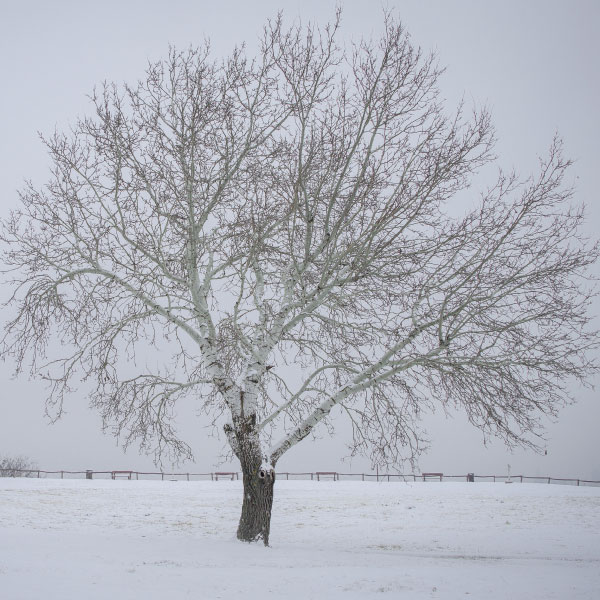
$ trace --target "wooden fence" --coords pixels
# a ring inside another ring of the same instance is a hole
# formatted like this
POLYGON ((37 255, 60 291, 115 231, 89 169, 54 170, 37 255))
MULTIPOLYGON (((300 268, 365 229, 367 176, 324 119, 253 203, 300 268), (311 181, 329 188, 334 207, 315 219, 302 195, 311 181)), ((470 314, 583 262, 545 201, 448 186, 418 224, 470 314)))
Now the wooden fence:
MULTIPOLYGON (((564 478, 517 475, 479 475, 472 473, 464 475, 446 475, 440 472, 415 474, 379 473, 346 473, 330 471, 319 471, 315 472, 276 472, 277 478, 287 480, 345 481, 418 482, 464 481, 471 482, 540 483, 585 486, 600 486, 600 481, 575 478, 564 478)), ((176 481, 199 481, 240 480, 242 475, 238 472, 182 473, 123 470, 98 471, 90 470, 83 471, 61 470, 52 471, 36 469, 22 470, 12 469, 4 471, 0 469, 0 477, 13 477, 18 476, 44 478, 76 479, 80 478, 93 479, 122 479, 176 481)))

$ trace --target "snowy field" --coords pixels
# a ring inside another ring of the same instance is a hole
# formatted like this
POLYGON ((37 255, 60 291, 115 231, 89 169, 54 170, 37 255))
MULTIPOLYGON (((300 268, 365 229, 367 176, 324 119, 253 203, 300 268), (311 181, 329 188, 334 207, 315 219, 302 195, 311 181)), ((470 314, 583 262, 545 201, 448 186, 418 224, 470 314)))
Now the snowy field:
POLYGON ((600 488, 534 484, 452 483, 404 483, 277 481, 270 547, 242 544, 234 539, 240 507, 241 482, 102 481, 34 479, 0 479, 0 596, 3 600, 180 599, 254 598, 313 599, 395 598, 406 599, 446 598, 501 599, 600 599, 600 488))

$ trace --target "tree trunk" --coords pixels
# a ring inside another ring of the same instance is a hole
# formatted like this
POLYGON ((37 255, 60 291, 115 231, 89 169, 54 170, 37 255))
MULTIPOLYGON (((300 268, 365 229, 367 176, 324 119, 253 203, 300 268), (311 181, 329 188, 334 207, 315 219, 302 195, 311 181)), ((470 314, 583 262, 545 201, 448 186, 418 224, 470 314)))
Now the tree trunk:
POLYGON ((268 546, 275 477, 274 465, 267 464, 267 459, 262 455, 260 443, 256 429, 256 420, 255 415, 234 419, 234 426, 226 425, 224 428, 234 452, 240 461, 243 477, 243 498, 242 511, 236 537, 241 541, 252 542, 262 540, 268 546))
POLYGON ((269 541, 270 524, 275 477, 275 473, 273 469, 262 466, 254 461, 249 465, 242 461, 243 484, 243 500, 242 511, 236 537, 241 541, 252 542, 262 539, 266 547, 269 541))

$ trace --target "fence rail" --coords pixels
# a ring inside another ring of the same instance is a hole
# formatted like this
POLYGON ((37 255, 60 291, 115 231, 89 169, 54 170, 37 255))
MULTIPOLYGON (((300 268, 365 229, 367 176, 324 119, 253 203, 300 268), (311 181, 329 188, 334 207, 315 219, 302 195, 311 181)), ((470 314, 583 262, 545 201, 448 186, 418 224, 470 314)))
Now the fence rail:
MULTIPOLYGON (((472 473, 464 475, 446 475, 442 473, 401 474, 393 473, 346 473, 330 471, 318 471, 314 472, 276 472, 277 479, 294 480, 338 481, 417 482, 465 481, 470 482, 540 483, 600 487, 600 481, 575 478, 560 478, 545 476, 505 475, 479 475, 472 473)), ((166 480, 170 481, 237 480, 241 479, 239 472, 180 473, 121 470, 100 471, 88 470, 83 471, 27 469, 0 469, 0 477, 21 477, 75 479, 82 478, 91 479, 166 480)))

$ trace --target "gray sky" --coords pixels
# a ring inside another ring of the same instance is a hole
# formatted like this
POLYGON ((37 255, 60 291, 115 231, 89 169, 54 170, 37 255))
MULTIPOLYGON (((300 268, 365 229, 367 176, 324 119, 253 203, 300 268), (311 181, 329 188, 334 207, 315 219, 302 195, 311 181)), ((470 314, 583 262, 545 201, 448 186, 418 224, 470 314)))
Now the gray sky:
MULTIPOLYGON (((16 192, 26 177, 43 184, 49 164, 37 134, 68 127, 69 122, 91 110, 86 96, 101 80, 132 81, 142 76, 147 61, 164 57, 170 44, 184 48, 210 37, 215 55, 226 55, 235 44, 245 40, 251 52, 264 21, 284 8, 284 16, 323 23, 332 18, 335 1, 176 1, 85 2, 81 0, 19 1, 0 0, 0 71, 3 83, 0 103, 0 217, 18 205, 16 192)), ((427 50, 435 49, 447 70, 441 85, 449 104, 455 104, 463 95, 468 103, 487 104, 492 110, 499 140, 499 164, 528 175, 548 148, 556 131, 564 138, 566 154, 576 161, 571 173, 577 189, 576 199, 587 204, 588 232, 597 236, 600 212, 596 183, 600 154, 600 121, 597 108, 600 89, 600 38, 600 3, 594 0, 565 2, 505 0, 497 3, 474 1, 388 1, 383 5, 395 10, 411 33, 414 42, 427 50)), ((595 391, 573 388, 579 403, 563 410, 557 423, 547 425, 547 456, 521 451, 510 454, 499 441, 484 448, 480 433, 468 425, 460 413, 450 420, 439 414, 425 419, 433 447, 419 462, 424 471, 505 473, 508 462, 515 473, 600 478, 600 404, 595 391)), ((52 426, 44 416, 44 387, 38 382, 11 379, 12 364, 0 364, 0 454, 25 454, 35 459, 42 468, 87 469, 152 468, 152 460, 131 449, 125 456, 112 437, 100 434, 100 419, 77 394, 68 401, 66 417, 52 426)), ((333 440, 305 441, 286 454, 277 466, 281 470, 369 470, 368 462, 361 460, 340 464, 345 452, 343 431, 333 440)), ((191 419, 192 405, 181 407, 182 429, 196 453, 197 465, 182 468, 212 471, 222 443, 209 438, 201 420, 191 419)), ((382 28, 382 11, 376 2, 344 1, 343 38, 377 34, 382 28)))

